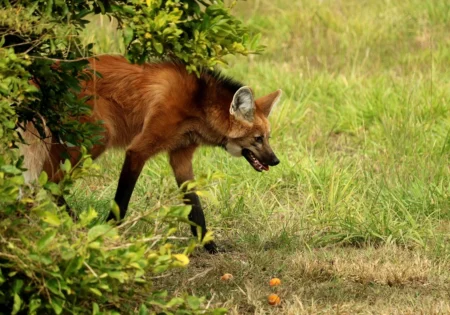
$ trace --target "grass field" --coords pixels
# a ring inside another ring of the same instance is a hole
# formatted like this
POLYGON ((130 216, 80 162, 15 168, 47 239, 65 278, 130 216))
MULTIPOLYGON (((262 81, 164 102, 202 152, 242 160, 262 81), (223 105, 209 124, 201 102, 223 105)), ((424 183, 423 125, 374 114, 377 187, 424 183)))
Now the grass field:
MULTIPOLYGON (((263 55, 230 59, 230 67, 226 72, 253 87, 258 96, 279 88, 284 90, 283 99, 272 115, 272 145, 282 163, 265 174, 256 173, 245 160, 230 157, 221 149, 203 148, 196 155, 194 168, 199 179, 215 172, 224 175, 208 182, 205 188, 211 196, 201 199, 206 209, 208 223, 225 253, 213 256, 200 251, 193 256, 189 268, 157 280, 156 284, 176 292, 186 291, 208 297, 211 306, 226 306, 234 314, 305 314, 328 313, 427 314, 450 313, 450 75, 450 3, 446 0, 315 0, 256 0, 240 2, 233 10, 254 30, 262 33, 262 41, 268 47, 263 55), (283 301, 279 307, 269 306, 266 299, 270 292, 277 292, 283 301), (277 290, 269 288, 268 281, 273 275, 283 280, 277 290), (218 278, 224 273, 234 274, 233 281, 225 283, 218 278)), ((147 164, 139 180, 131 202, 130 212, 150 209, 156 204, 171 204, 177 189, 165 156, 159 156, 147 164)), ((110 152, 99 159, 105 178, 80 181, 69 201, 81 209, 90 204, 105 212, 114 193, 123 159, 123 152, 110 152)), ((121 49, 113 39, 100 34, 106 30, 97 27, 97 35, 105 52, 121 49)), ((190 236, 189 227, 181 225, 179 235, 190 236)))

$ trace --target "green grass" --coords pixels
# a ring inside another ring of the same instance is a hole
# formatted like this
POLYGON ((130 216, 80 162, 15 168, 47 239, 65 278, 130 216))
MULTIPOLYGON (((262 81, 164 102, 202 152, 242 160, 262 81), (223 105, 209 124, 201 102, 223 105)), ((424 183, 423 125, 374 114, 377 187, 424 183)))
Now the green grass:
MULTIPOLYGON (((221 179, 209 181, 206 189, 212 197, 202 199, 206 209, 208 225, 215 231, 216 239, 228 252, 213 257, 201 252, 197 253, 188 269, 160 280, 157 284, 178 292, 187 291, 208 296, 212 305, 229 307, 234 314, 365 313, 450 313, 449 232, 450 210, 450 71, 450 3, 444 0, 380 1, 376 0, 316 1, 261 0, 239 2, 234 11, 254 30, 262 33, 266 51, 262 56, 230 58, 229 74, 253 87, 258 96, 279 88, 284 90, 283 100, 272 114, 272 146, 282 162, 267 173, 255 173, 245 160, 232 158, 220 149, 204 148, 199 151, 194 162, 197 177, 205 177, 212 172, 225 174, 221 179), (283 302, 279 308, 269 307, 265 297, 271 292, 267 283, 271 276, 279 276, 284 283, 278 290, 283 302), (227 271, 235 276, 231 283, 223 283, 218 278, 227 271)), ((148 162, 139 180, 131 202, 130 211, 142 211, 158 204, 171 204, 177 189, 165 156, 160 156, 148 162)), ((103 167, 104 178, 87 180, 78 183, 70 202, 82 210, 89 204, 105 212, 114 193, 123 157, 122 152, 110 152, 98 160, 103 167)), ((120 51, 120 47, 105 29, 98 27, 88 35, 97 37, 104 51, 120 51)), ((180 235, 189 235, 189 227, 181 226, 180 235)))

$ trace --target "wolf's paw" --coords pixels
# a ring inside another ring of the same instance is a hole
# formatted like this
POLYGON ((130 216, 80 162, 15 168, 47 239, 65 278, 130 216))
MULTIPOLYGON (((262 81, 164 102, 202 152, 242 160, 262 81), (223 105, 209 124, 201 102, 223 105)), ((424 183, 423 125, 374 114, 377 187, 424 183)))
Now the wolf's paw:
POLYGON ((224 250, 219 248, 213 241, 209 242, 204 245, 205 250, 210 254, 216 254, 223 253, 224 251, 224 250))

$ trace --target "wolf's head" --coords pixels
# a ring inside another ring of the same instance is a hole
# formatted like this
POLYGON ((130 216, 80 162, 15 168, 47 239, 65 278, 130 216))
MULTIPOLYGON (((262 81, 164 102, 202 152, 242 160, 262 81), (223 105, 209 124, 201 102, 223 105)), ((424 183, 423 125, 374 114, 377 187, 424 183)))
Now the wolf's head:
POLYGON ((270 125, 268 119, 269 114, 274 106, 280 99, 282 91, 278 90, 255 100, 251 89, 246 86, 242 86, 234 95, 230 108, 231 129, 225 147, 228 152, 234 156, 244 156, 248 162, 252 165, 255 170, 260 172, 264 170, 268 171, 270 166, 275 166, 280 162, 270 146, 269 142, 270 134, 270 125))

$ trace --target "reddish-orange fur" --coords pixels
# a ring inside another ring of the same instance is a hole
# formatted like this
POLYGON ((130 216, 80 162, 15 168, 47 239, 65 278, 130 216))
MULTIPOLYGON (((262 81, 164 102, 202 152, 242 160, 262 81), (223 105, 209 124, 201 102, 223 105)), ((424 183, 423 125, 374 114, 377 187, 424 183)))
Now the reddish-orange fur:
MULTIPOLYGON (((101 77, 93 75, 91 80, 83 83, 83 89, 79 96, 93 96, 88 102, 92 107, 92 116, 82 118, 87 121, 103 121, 104 130, 102 143, 94 147, 90 153, 95 158, 111 147, 126 147, 126 158, 119 183, 116 199, 120 207, 126 209, 135 182, 146 161, 157 153, 168 151, 172 168, 179 185, 194 178, 191 161, 195 150, 201 144, 221 146, 248 147, 256 134, 268 137, 270 128, 267 117, 280 95, 280 90, 254 101, 255 110, 253 121, 248 121, 230 113, 230 105, 239 86, 236 82, 226 83, 209 72, 203 72, 200 79, 195 75, 187 72, 184 65, 180 63, 166 62, 141 65, 130 64, 123 57, 113 56, 102 56, 97 59, 90 59, 90 67, 101 74, 101 77), (130 192, 126 185, 132 186, 130 192)), ((59 181, 62 173, 58 170, 64 150, 70 154, 73 164, 80 157, 77 149, 68 149, 64 146, 53 141, 43 167, 53 181, 59 181)), ((259 151, 254 153, 260 160, 271 154, 276 159, 266 141, 259 151)), ((195 197, 190 197, 191 204, 199 204, 195 197)))

